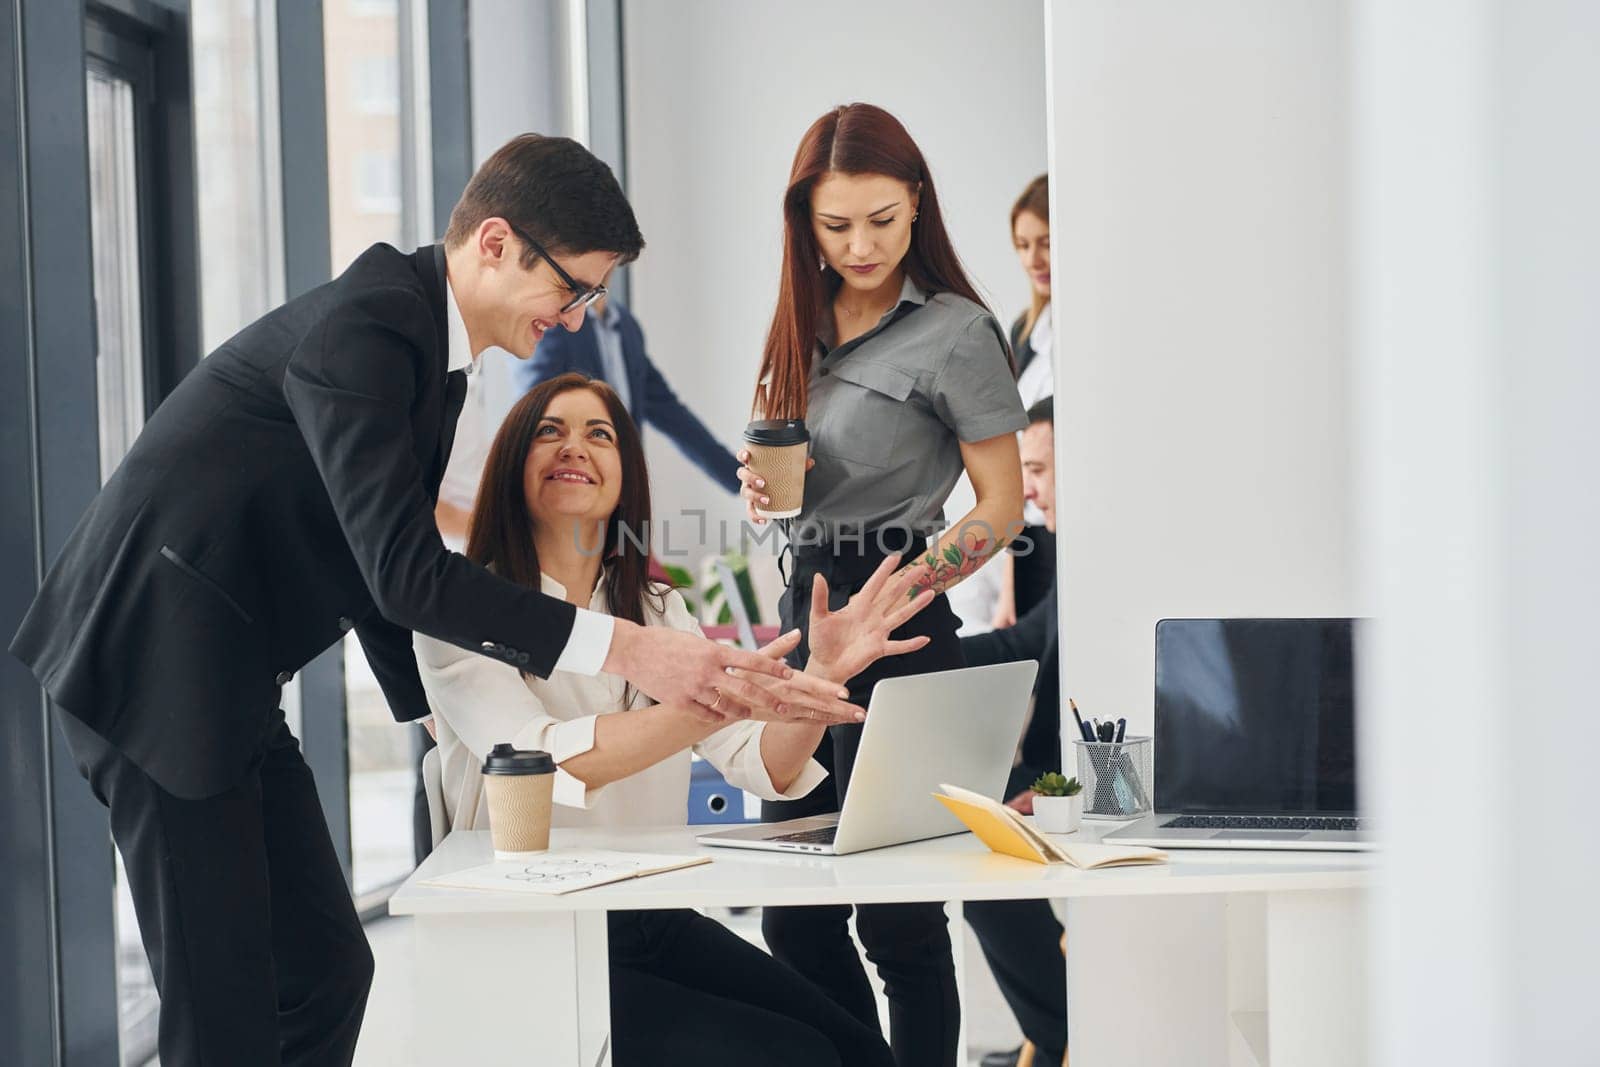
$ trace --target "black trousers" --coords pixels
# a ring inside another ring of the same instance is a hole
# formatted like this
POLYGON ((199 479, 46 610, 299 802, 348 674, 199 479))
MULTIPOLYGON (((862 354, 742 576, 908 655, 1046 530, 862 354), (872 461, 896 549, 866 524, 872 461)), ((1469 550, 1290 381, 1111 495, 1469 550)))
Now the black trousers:
POLYGON ((145 773, 68 714, 57 716, 81 772, 109 812, 113 837, 123 858, 145 948, 160 998, 159 1055, 163 1067, 326 1067, 351 1063, 373 974, 373 959, 340 868, 309 771, 280 711, 276 711, 247 777, 230 790, 201 800, 179 799, 159 788, 145 773))
POLYGON ((1016 614, 1019 620, 1034 606, 1049 594, 1056 577, 1056 538, 1045 526, 1029 526, 1024 527, 1023 534, 1032 542, 1032 550, 1026 555, 1013 555, 1013 571, 1016 614))
MULTIPOLYGON (((1040 1066, 1060 1064, 1068 1042, 1067 992, 1065 962, 1060 946, 1063 930, 1047 900, 1018 900, 1014 901, 968 901, 964 906, 964 916, 976 935, 994 979, 1026 1038, 1036 1046, 1040 1066)), ((1018 764, 1009 775, 1003 798, 1009 799, 1031 786, 1041 769, 1018 764)))
POLYGON ((608 915, 611 968, 610 987, 615 1067, 651 1067, 662 1064, 693 1064, 699 1067, 748 1067, 892 1067, 893 1060, 876 1025, 864 1026, 799 974, 710 919, 690 910, 613 912, 608 915))
MULTIPOLYGON (((956 1067, 960 1012, 948 923, 941 903, 858 905, 854 909, 860 942, 884 983, 890 1011, 890 1044, 899 1067, 956 1067)), ((875 1000, 848 929, 851 905, 764 908, 762 930, 772 954, 815 983, 864 1025, 878 1026, 875 1000)), ((881 659, 848 683, 851 701, 865 707, 879 678, 959 668, 965 664, 955 632, 960 623, 942 596, 892 635, 898 639, 927 633, 932 639, 927 647, 911 654, 881 659)), ((830 608, 840 608, 858 591, 881 560, 875 535, 866 536, 864 551, 839 556, 830 549, 798 551, 794 573, 780 608, 784 628, 808 626, 812 576, 820 572, 828 578, 830 608)), ((839 811, 849 784, 862 727, 854 724, 830 727, 814 757, 832 772, 833 790, 823 787, 800 800, 763 802, 764 822, 839 811)), ((809 648, 804 641, 790 661, 802 665, 809 648)), ((904 536, 885 536, 891 551, 906 543, 904 536)), ((921 541, 911 541, 911 551, 921 551, 921 541)))
POLYGON ((968 901, 963 912, 979 943, 997 984, 1026 1038, 1037 1047, 1037 1064, 1060 1065, 1067 1047, 1067 1017, 1065 961, 1059 945, 1064 930, 1046 900, 1020 900, 1012 901, 968 901))

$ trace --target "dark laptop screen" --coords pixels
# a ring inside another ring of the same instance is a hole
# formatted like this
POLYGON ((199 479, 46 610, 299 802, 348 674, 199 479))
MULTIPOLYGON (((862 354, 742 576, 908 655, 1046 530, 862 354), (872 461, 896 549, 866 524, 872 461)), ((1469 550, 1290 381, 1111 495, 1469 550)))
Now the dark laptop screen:
POLYGON ((1218 812, 1248 814, 1310 813, 1351 814, 1357 811, 1354 721, 1353 621, 1348 619, 1179 619, 1159 621, 1156 630, 1154 735, 1156 809, 1163 812, 1218 812))

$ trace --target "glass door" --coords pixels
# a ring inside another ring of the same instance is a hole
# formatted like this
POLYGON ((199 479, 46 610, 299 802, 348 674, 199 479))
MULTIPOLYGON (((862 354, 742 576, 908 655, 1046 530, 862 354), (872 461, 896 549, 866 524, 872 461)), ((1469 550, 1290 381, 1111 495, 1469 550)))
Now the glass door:
MULTIPOLYGON (((183 147, 191 135, 188 121, 187 26, 173 11, 152 7, 140 14, 104 10, 90 2, 84 20, 84 66, 99 465, 102 482, 112 476, 163 395, 192 361, 193 332, 185 322, 175 292, 194 289, 192 231, 182 223, 193 215, 190 157, 183 147)), ((122 1065, 143 1065, 155 1054, 158 1002, 120 856, 115 867, 115 909, 119 1051, 122 1065)))
MULTIPOLYGON (((113 62, 117 57, 91 57, 86 69, 93 293, 95 313, 97 402, 101 479, 106 480, 117 467, 144 423, 147 399, 147 320, 141 254, 143 240, 137 143, 139 131, 136 113, 138 67, 113 62)), ((116 915, 120 1046, 123 1065, 143 1063, 154 1049, 158 1003, 120 857, 117 861, 116 915)))

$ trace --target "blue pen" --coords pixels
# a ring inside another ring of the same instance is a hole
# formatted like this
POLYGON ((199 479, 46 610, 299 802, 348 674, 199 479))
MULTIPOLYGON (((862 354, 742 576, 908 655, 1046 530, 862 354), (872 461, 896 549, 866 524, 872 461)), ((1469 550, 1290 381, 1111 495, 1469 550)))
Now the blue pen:
POLYGON ((1124 741, 1126 730, 1126 718, 1119 718, 1116 723, 1116 728, 1114 738, 1115 742, 1120 743, 1124 741))

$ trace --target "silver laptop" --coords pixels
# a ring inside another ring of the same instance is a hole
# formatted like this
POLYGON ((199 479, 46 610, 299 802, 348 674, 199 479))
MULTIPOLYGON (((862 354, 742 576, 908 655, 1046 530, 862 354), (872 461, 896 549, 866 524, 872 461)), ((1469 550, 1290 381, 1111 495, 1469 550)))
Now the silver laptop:
POLYGON ((1356 850, 1370 847, 1369 830, 1357 813, 1354 641, 1357 619, 1168 619, 1157 624, 1154 723, 1155 813, 1104 837, 1108 842, 1178 848, 1356 850))
MULTIPOLYGON (((931 796, 946 782, 1000 799, 1020 740, 1038 664, 1029 661, 883 679, 874 687, 842 812, 698 835, 706 845, 838 855, 964 832, 967 828, 931 796)), ((819 790, 836 788, 831 780, 818 785, 819 790)))

